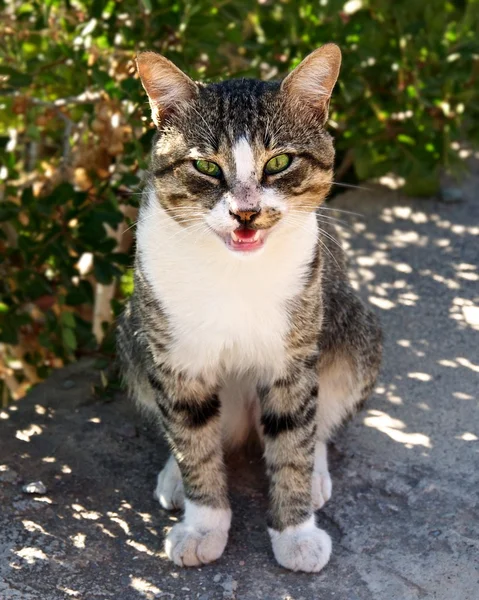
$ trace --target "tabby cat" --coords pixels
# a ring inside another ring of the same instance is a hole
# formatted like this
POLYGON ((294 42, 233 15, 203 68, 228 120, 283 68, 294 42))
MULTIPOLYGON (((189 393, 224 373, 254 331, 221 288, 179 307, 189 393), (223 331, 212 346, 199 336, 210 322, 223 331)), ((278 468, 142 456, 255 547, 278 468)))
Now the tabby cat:
POLYGON ((134 293, 118 325, 118 350, 131 394, 157 419, 170 445, 171 455, 158 477, 155 495, 164 509, 184 508, 184 518, 166 535, 166 555, 179 566, 197 566, 218 559, 226 547, 231 516, 223 451, 240 445, 254 429, 263 443, 270 498, 268 529, 277 563, 292 570, 317 572, 327 564, 332 549, 329 535, 316 526, 314 513, 331 497, 332 484, 328 470, 326 444, 333 431, 371 391, 378 373, 381 351, 381 331, 375 317, 362 304, 349 284, 343 253, 335 243, 335 232, 320 209, 332 185, 334 152, 331 136, 325 131, 330 97, 340 69, 341 53, 335 44, 327 44, 312 53, 280 83, 244 79, 208 84, 195 83, 168 60, 149 51, 137 57, 138 71, 147 94, 156 128, 150 168, 138 219, 134 293))

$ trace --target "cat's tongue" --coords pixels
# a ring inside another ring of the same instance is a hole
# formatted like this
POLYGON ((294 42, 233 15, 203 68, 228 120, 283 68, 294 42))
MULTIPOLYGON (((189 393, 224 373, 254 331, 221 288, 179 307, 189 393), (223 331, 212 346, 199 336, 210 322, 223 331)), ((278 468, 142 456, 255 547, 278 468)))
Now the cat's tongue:
POLYGON ((232 237, 236 237, 238 241, 252 241, 256 237, 254 236, 259 237, 259 231, 254 230, 250 229, 237 229, 237 230, 233 232, 232 237))
POLYGON ((235 250, 245 251, 249 251, 257 249, 262 246, 263 242, 260 231, 244 228, 240 228, 231 233, 230 247, 235 250))

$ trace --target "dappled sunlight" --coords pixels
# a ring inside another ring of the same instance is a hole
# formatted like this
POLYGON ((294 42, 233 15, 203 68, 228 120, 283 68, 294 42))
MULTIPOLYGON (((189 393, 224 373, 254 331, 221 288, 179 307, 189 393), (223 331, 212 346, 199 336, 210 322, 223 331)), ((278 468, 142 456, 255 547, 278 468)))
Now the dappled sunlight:
MULTIPOLYGON (((80 372, 84 382, 81 387, 78 380, 66 391, 62 384, 50 396, 50 407, 37 399, 44 394, 41 388, 32 393, 35 398, 27 410, 28 417, 22 414, 29 402, 28 398, 22 400, 22 406, 12 404, 4 409, 1 439, 7 442, 5 459, 0 466, 0 498, 5 491, 9 495, 3 500, 15 516, 4 532, 7 543, 4 549, 8 574, 17 573, 21 579, 28 578, 31 569, 47 573, 58 570, 70 574, 60 580, 56 588, 66 597, 83 597, 86 593, 81 584, 82 575, 89 566, 107 564, 128 564, 131 582, 131 597, 153 598, 159 589, 168 597, 168 586, 164 587, 157 579, 141 578, 147 561, 153 561, 155 573, 168 564, 163 548, 163 535, 180 517, 163 512, 152 496, 155 472, 162 462, 159 456, 156 469, 150 465, 143 478, 137 462, 145 443, 137 437, 135 425, 125 426, 125 422, 131 422, 132 406, 124 400, 129 416, 111 415, 110 405, 87 402, 91 388, 91 375, 80 365, 72 365, 72 371, 80 372), (79 399, 78 407, 74 410, 65 397, 69 394, 79 399), (128 484, 132 473, 142 482, 141 486, 128 484), (7 531, 19 529, 19 534, 12 535, 7 531), (45 493, 34 493, 41 488, 45 493)), ((102 589, 99 597, 108 597, 107 588, 102 589)), ((155 432, 155 450, 159 448, 155 432)))
POLYGON ((35 564, 39 560, 44 560, 42 561, 48 560, 48 557, 41 549, 33 547, 25 547, 20 550, 15 551, 15 555, 19 557, 25 561, 28 565, 35 564))
POLYGON ((431 381, 432 378, 430 374, 418 372, 413 372, 415 373, 408 373, 408 377, 412 379, 416 379, 424 382, 431 381))
POLYGON ((474 400, 474 398, 472 395, 461 392, 454 392, 453 395, 456 398, 462 400, 474 400))
POLYGON ((47 536, 52 535, 47 532, 44 529, 41 525, 30 520, 22 520, 22 523, 26 530, 30 532, 38 532, 42 534, 47 536))
POLYGON ((369 410, 368 413, 369 416, 364 418, 363 422, 368 427, 372 427, 385 434, 395 441, 405 445, 408 449, 418 445, 423 446, 427 448, 431 448, 431 442, 429 437, 420 433, 408 433, 403 431, 407 426, 402 420, 392 418, 387 414, 381 411, 375 410, 369 410))
POLYGON ((82 533, 77 533, 76 535, 70 536, 70 540, 72 541, 74 546, 79 549, 84 549, 85 547, 86 535, 82 533))
MULTIPOLYGON (((344 229, 354 283, 365 301, 382 320, 385 336, 384 366, 371 398, 350 425, 339 433, 330 450, 335 495, 317 517, 334 536, 335 552, 347 554, 363 530, 357 525, 377 521, 378 531, 385 531, 404 529, 401 519, 413 518, 418 506, 428 505, 435 522, 425 522, 427 543, 443 543, 449 553, 449 539, 436 531, 444 531, 444 481, 458 481, 458 489, 471 482, 470 463, 479 451, 477 380, 479 369, 476 345, 471 337, 479 326, 479 309, 477 305, 476 254, 468 209, 411 201, 395 207, 391 198, 372 197, 359 203, 356 191, 349 206, 346 199, 335 198, 334 203, 348 210, 366 212, 364 218, 337 213, 341 219, 351 219, 351 227, 344 229)), ((167 453, 155 433, 132 417, 133 409, 120 394, 111 404, 91 400, 91 372, 80 365, 48 385, 48 404, 42 385, 21 403, 11 404, 0 411, 1 425, 7 433, 8 451, 0 466, 0 482, 10 490, 7 505, 12 507, 22 535, 10 536, 5 556, 12 580, 26 579, 30 570, 68 573, 56 586, 65 597, 80 598, 86 595, 81 585, 85 572, 112 573, 103 582, 106 597, 120 597, 110 581, 120 581, 126 599, 201 598, 203 582, 212 579, 206 570, 173 571, 163 547, 164 536, 182 515, 164 512, 152 497, 155 477, 167 453), (43 495, 22 493, 23 483, 42 481, 47 491, 43 495), (64 387, 66 377, 76 385, 64 387)), ((261 472, 249 487, 235 475, 231 479, 234 519, 230 543, 220 563, 207 568, 220 575, 242 564, 267 564, 262 552, 270 546, 264 522, 267 500, 261 472)), ((379 538, 365 533, 367 553, 373 562, 379 538)), ((277 597, 289 597, 280 590, 277 597)))
POLYGON ((83 519, 92 520, 98 520, 101 515, 97 511, 87 510, 82 506, 78 504, 73 504, 71 507, 74 511, 72 515, 75 519, 79 520, 83 519))
POLYGON ((46 496, 37 496, 31 499, 31 501, 34 503, 38 503, 53 504, 53 501, 50 497, 46 496))
MULTIPOLYGON (((177 517, 163 513, 158 509, 156 517, 149 513, 137 512, 129 501, 123 500, 112 502, 112 510, 99 510, 93 502, 88 508, 82 503, 63 504, 58 507, 56 519, 62 521, 73 519, 85 527, 61 540, 63 552, 70 547, 71 551, 89 556, 93 548, 98 547, 98 533, 111 540, 121 540, 124 549, 133 553, 132 560, 142 555, 152 558, 166 559, 162 546, 162 537, 169 529, 167 521, 178 521, 177 517), (158 521, 159 517, 165 524, 159 537, 158 530, 150 525, 158 521), (145 534, 149 535, 149 543, 145 539, 145 534)), ((16 570, 22 569, 24 565, 33 565, 40 561, 56 561, 55 554, 49 555, 47 549, 51 547, 51 543, 43 542, 45 538, 59 540, 58 536, 48 530, 41 512, 37 514, 37 519, 29 518, 21 521, 25 531, 32 535, 30 543, 12 550, 15 559, 9 565, 16 570)), ((157 589, 140 578, 132 578, 132 587, 148 594, 157 589)), ((32 497, 31 502, 53 501, 46 497, 32 497)), ((0 473, 7 473, 10 469, 5 465, 0 465, 0 473)))
POLYGON ((477 356, 477 345, 465 333, 479 329, 479 310, 477 291, 479 256, 477 219, 472 216, 471 207, 464 204, 447 205, 429 200, 405 199, 396 192, 377 187, 348 193, 334 199, 330 207, 340 209, 335 216, 345 221, 348 227, 340 228, 341 238, 346 238, 354 286, 382 320, 385 337, 384 365, 373 396, 366 405, 367 412, 360 422, 365 426, 364 435, 354 439, 369 450, 372 456, 378 451, 394 461, 413 458, 421 464, 437 452, 444 456, 442 468, 456 474, 458 467, 454 457, 454 447, 477 444, 475 428, 467 427, 472 418, 479 419, 477 398, 479 365, 472 355, 477 356), (344 211, 363 214, 358 216, 344 211))
POLYGON ((59 586, 58 584, 57 589, 65 593, 67 597, 78 598, 81 594, 78 590, 74 590, 71 588, 60 585, 59 586))
POLYGON ((476 441, 479 439, 477 435, 474 434, 469 432, 466 432, 459 436, 459 439, 466 441, 476 441))
POLYGON ((110 520, 120 526, 126 535, 130 535, 131 532, 127 523, 125 520, 118 517, 117 513, 107 512, 107 516, 111 519, 110 520))
POLYGON ((472 370, 473 371, 477 373, 479 373, 479 365, 473 363, 468 359, 464 357, 457 357, 456 360, 457 363, 462 366, 472 370))
POLYGON ((33 436, 42 434, 42 429, 39 425, 31 424, 27 429, 21 430, 16 431, 16 437, 20 440, 26 442, 30 442, 30 438, 33 436))
POLYGON ((370 303, 384 310, 389 310, 395 307, 395 303, 387 299, 373 296, 369 296, 368 299, 370 303))
POLYGON ((376 386, 374 392, 378 395, 385 395, 385 396, 389 402, 395 405, 402 405, 403 401, 400 397, 395 394, 395 392, 397 389, 397 385, 393 383, 389 383, 387 387, 380 385, 376 386))
POLYGON ((452 368, 457 368, 461 366, 469 369, 475 372, 479 373, 479 365, 474 364, 468 359, 464 357, 457 357, 454 359, 443 359, 436 362, 442 366, 452 368))
POLYGON ((160 552, 155 552, 150 549, 144 544, 137 542, 136 541, 132 539, 127 539, 126 544, 132 547, 139 552, 145 553, 150 556, 160 556, 160 552))
POLYGON ((174 597, 174 594, 164 594, 158 587, 144 579, 140 577, 136 577, 130 576, 130 586, 138 592, 145 598, 149 600, 161 596, 169 596, 174 597))

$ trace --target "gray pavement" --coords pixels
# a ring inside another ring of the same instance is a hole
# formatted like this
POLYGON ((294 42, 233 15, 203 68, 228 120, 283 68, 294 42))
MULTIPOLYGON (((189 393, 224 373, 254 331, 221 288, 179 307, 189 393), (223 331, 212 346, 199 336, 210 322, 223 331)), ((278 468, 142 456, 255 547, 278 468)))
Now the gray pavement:
POLYGON ((216 564, 197 569, 180 570, 167 561, 162 551, 163 533, 179 517, 162 511, 152 497, 155 477, 166 455, 165 446, 121 394, 112 402, 93 400, 90 388, 100 375, 87 360, 63 370, 0 415, 0 600, 49 600, 76 598, 83 600, 131 600, 164 598, 178 600, 408 600, 427 598, 438 600, 479 600, 479 410, 479 296, 479 175, 470 175, 462 184, 466 202, 444 205, 433 199, 409 199, 383 188, 351 191, 333 200, 336 208, 362 213, 364 217, 336 213, 350 227, 343 230, 355 279, 362 295, 382 318, 386 336, 384 365, 375 393, 364 409, 336 437, 330 449, 334 496, 318 515, 318 522, 333 536, 333 556, 329 565, 318 575, 293 574, 275 565, 264 521, 266 503, 264 478, 260 458, 255 453, 231 457, 230 466, 234 521, 226 553, 216 564), (48 491, 40 497, 22 493, 22 484, 41 479, 48 491))

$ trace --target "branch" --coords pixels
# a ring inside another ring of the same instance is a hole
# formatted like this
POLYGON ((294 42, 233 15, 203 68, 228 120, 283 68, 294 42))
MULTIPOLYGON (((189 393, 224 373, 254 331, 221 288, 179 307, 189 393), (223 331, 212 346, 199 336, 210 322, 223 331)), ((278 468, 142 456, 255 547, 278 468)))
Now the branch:
MULTIPOLYGON (((81 94, 64 98, 60 98, 53 101, 47 101, 32 97, 28 98, 28 102, 36 106, 41 106, 53 110, 58 118, 64 122, 63 144, 62 161, 64 167, 68 162, 71 150, 70 143, 70 139, 72 132, 76 125, 75 121, 69 118, 60 108, 70 105, 80 105, 94 103, 101 99, 103 93, 89 91, 87 90, 81 94)), ((20 92, 15 92, 13 96, 21 96, 20 92)))
POLYGON ((350 147, 345 154, 341 163, 337 169, 335 175, 335 180, 339 182, 353 164, 354 162, 354 152, 350 147))
MULTIPOLYGON (((35 105, 43 106, 56 109, 69 105, 78 105, 94 103, 102 98, 102 92, 93 92, 88 90, 76 96, 72 96, 64 98, 60 98, 53 101, 47 101, 32 97, 28 98, 28 101, 35 105)), ((20 92, 15 92, 13 96, 21 96, 20 92)))

